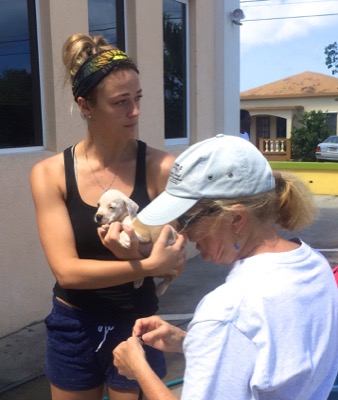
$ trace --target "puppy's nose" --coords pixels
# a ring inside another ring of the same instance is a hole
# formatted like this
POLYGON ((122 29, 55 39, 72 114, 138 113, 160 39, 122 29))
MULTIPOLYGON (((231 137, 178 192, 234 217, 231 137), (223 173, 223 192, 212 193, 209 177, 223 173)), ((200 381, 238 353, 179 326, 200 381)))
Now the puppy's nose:
POLYGON ((96 214, 95 216, 95 220, 97 223, 101 223, 103 216, 100 214, 96 214))

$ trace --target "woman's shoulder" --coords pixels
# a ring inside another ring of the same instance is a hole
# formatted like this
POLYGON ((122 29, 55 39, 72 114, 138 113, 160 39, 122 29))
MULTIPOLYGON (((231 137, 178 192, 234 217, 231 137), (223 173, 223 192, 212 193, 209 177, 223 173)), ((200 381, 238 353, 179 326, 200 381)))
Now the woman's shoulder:
POLYGON ((64 166, 63 157, 63 152, 62 152, 46 158, 38 162, 33 166, 32 170, 32 174, 37 174, 41 175, 48 174, 52 174, 56 173, 64 166))
POLYGON ((30 178, 31 188, 33 193, 39 193, 39 194, 47 192, 51 195, 55 190, 57 194, 65 190, 64 165, 63 153, 59 153, 52 156, 46 158, 40 161, 34 165, 31 171, 30 178))
POLYGON ((154 163, 162 165, 170 169, 172 166, 175 159, 175 156, 165 151, 155 148, 148 146, 147 147, 147 159, 149 163, 154 163))
POLYGON ((147 149, 147 168, 149 168, 158 174, 158 173, 163 174, 168 177, 176 157, 168 152, 148 146, 147 149))
POLYGON ((162 192, 165 188, 175 157, 167 152, 147 146, 147 155, 146 159, 147 169, 147 175, 148 189, 151 193, 151 197, 155 197, 162 192))

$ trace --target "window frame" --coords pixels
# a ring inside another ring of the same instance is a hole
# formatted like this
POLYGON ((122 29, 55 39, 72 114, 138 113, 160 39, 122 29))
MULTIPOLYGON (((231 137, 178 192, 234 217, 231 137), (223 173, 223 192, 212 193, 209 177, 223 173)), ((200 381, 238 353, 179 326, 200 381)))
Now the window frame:
POLYGON ((120 25, 117 29, 117 47, 121 50, 126 51, 126 4, 125 0, 116 0, 116 19, 120 21, 120 25))
MULTIPOLYGON (((189 145, 190 141, 190 79, 190 56, 189 58, 190 50, 190 43, 189 39, 190 37, 189 33, 190 29, 189 20, 190 15, 189 0, 173 0, 185 5, 185 26, 186 28, 184 37, 185 41, 185 58, 186 56, 185 65, 185 72, 186 80, 185 85, 186 99, 185 110, 186 122, 185 120, 186 128, 186 137, 182 138, 171 138, 169 139, 165 138, 165 129, 164 134, 165 146, 176 146, 189 145)), ((163 17, 163 11, 162 14, 163 17)))
POLYGON ((45 148, 44 109, 43 105, 44 103, 43 98, 42 81, 41 46, 40 42, 41 38, 40 19, 41 18, 40 11, 40 0, 27 0, 27 12, 29 32, 30 56, 31 68, 32 90, 32 103, 34 118, 34 133, 37 129, 37 133, 34 134, 34 138, 39 134, 41 141, 41 145, 26 146, 18 147, 0 148, 0 155, 6 154, 23 153, 33 152, 38 150, 42 150, 45 148))

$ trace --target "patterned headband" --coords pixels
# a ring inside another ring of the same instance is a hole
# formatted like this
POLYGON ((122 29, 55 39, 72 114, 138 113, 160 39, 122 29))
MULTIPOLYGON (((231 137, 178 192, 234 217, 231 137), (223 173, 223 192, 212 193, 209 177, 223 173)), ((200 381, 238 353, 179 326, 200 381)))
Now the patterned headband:
POLYGON ((104 78, 117 66, 121 63, 121 64, 125 65, 138 72, 136 65, 132 61, 127 54, 120 50, 116 49, 112 49, 96 54, 88 58, 80 68, 75 75, 72 87, 73 95, 76 102, 79 96, 86 98, 88 95, 98 84, 104 78))

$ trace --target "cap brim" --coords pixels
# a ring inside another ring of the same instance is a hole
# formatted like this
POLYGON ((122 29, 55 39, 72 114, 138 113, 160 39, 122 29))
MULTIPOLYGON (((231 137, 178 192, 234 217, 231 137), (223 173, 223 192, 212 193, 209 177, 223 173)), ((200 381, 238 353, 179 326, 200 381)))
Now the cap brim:
POLYGON ((179 197, 173 196, 167 193, 168 192, 163 192, 138 214, 137 217, 143 224, 152 226, 159 225, 163 225, 171 222, 176 219, 190 209, 194 205, 195 205, 198 199, 190 199, 179 197))

